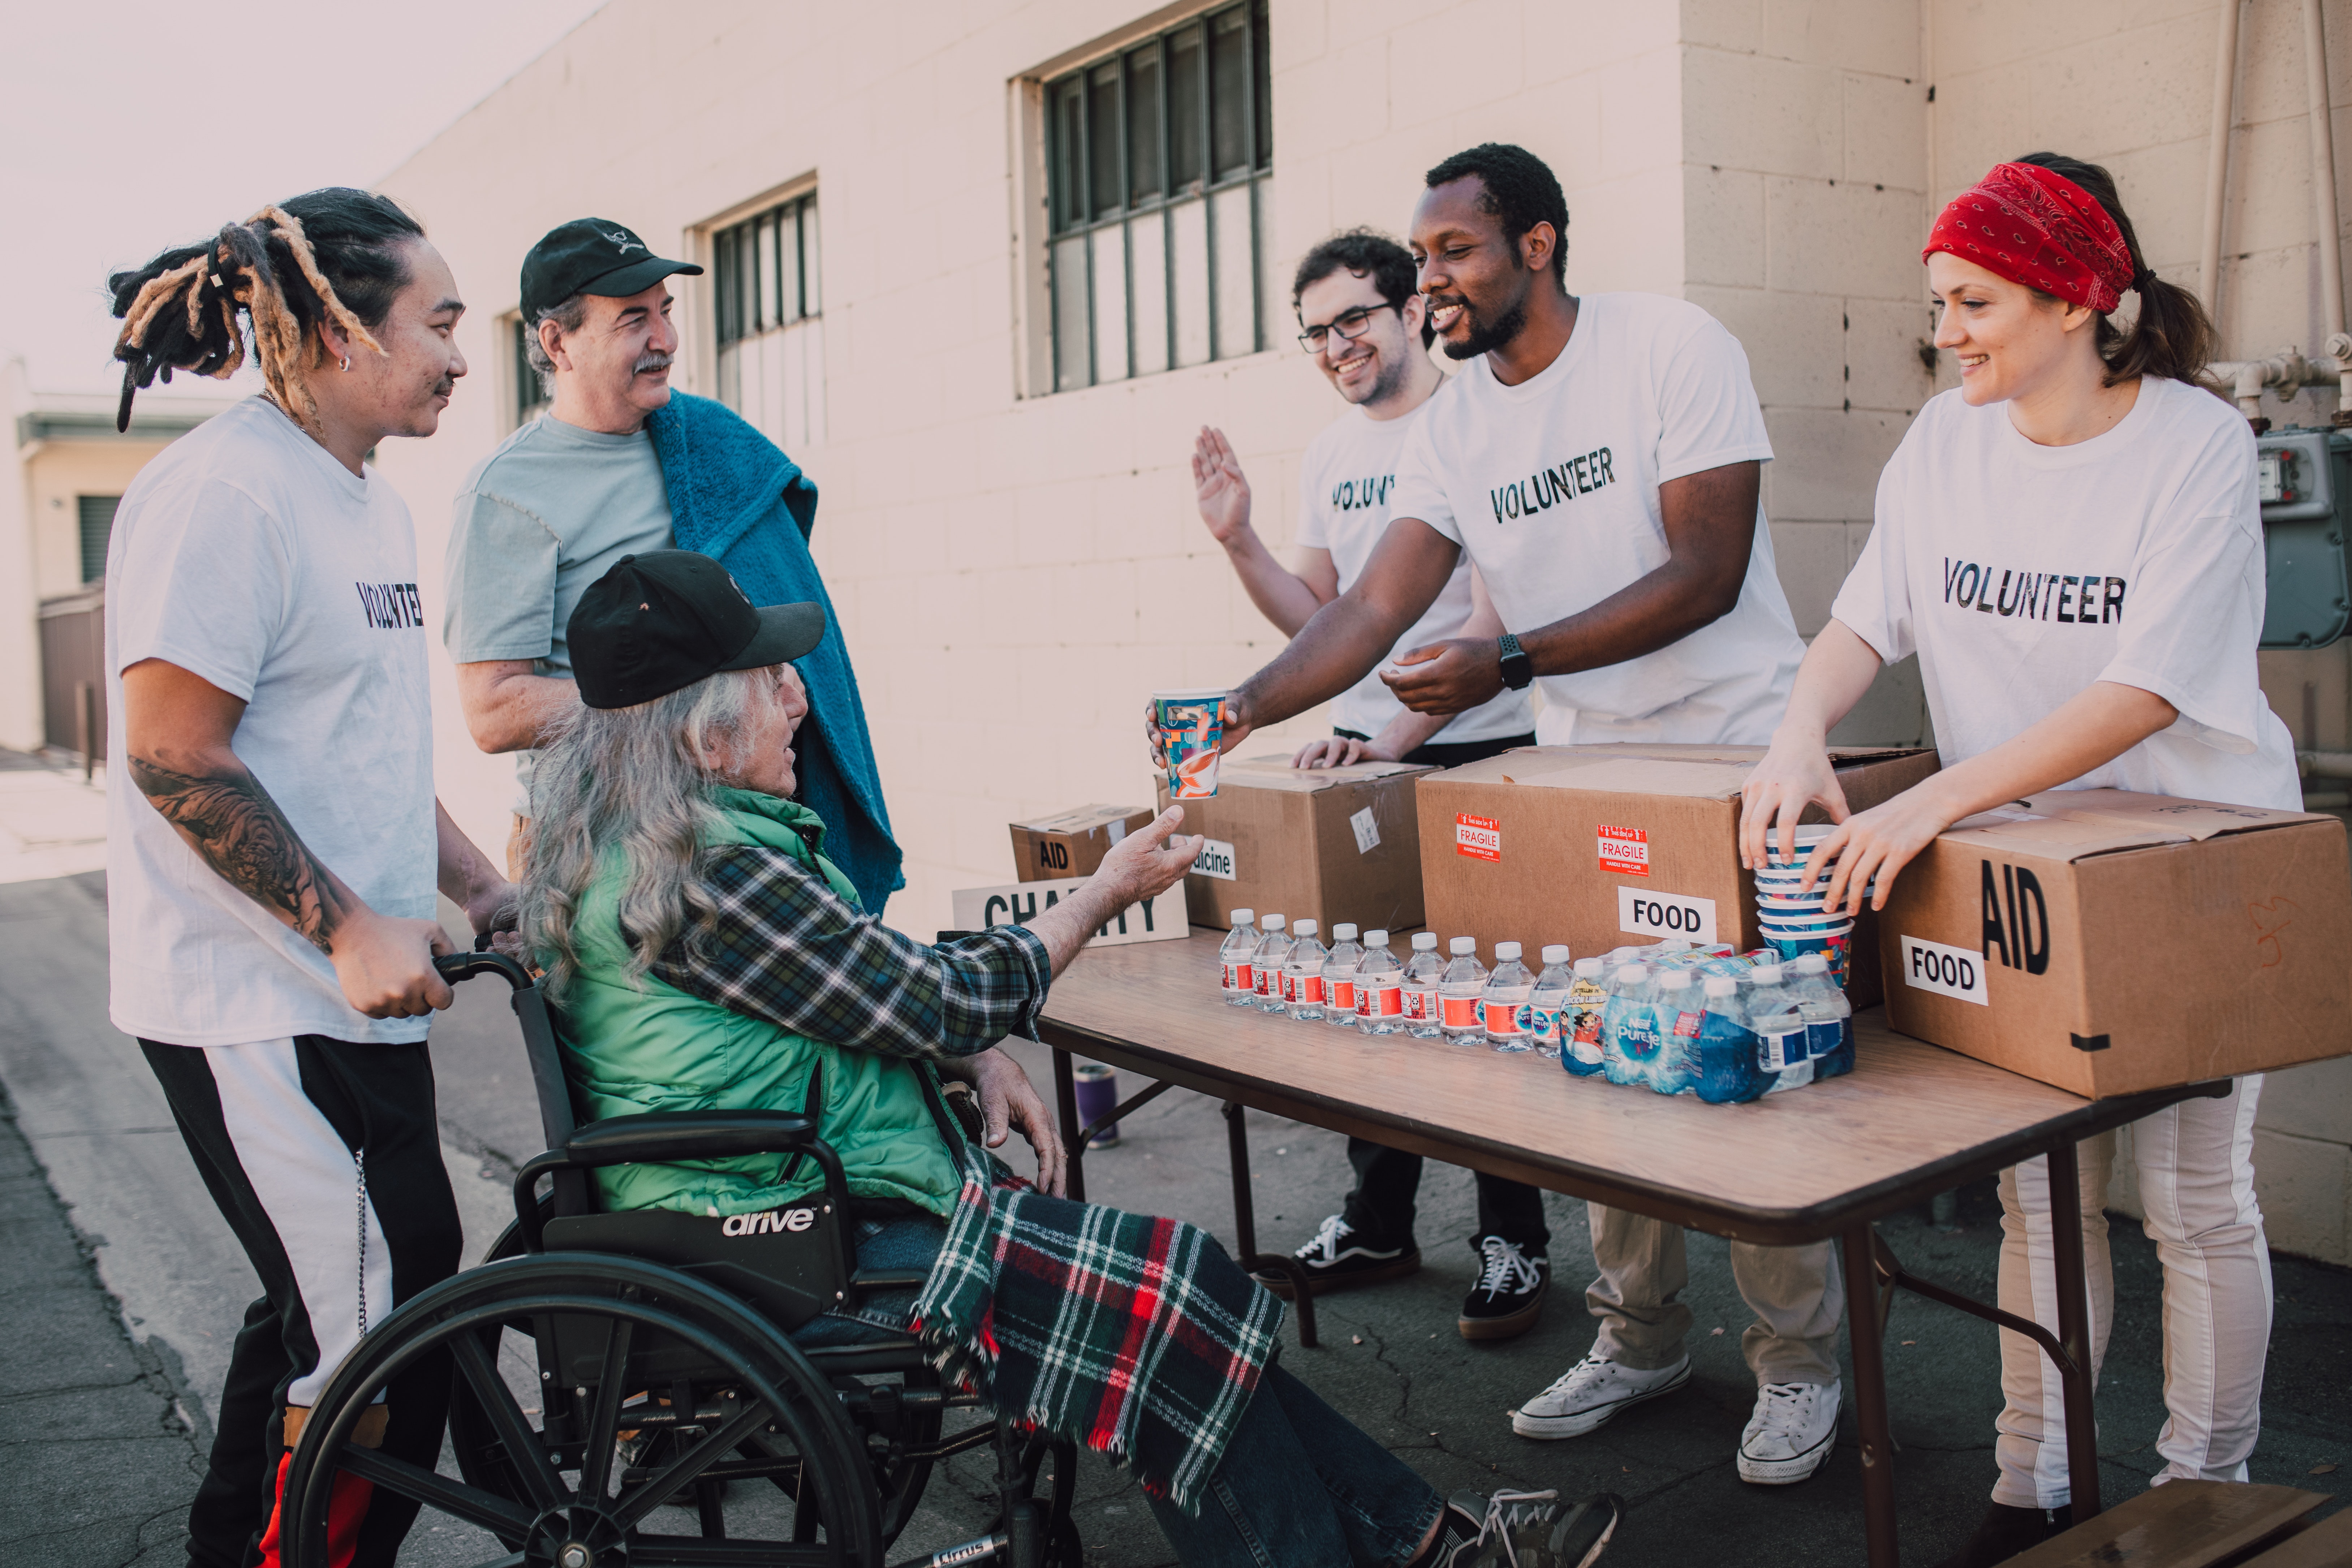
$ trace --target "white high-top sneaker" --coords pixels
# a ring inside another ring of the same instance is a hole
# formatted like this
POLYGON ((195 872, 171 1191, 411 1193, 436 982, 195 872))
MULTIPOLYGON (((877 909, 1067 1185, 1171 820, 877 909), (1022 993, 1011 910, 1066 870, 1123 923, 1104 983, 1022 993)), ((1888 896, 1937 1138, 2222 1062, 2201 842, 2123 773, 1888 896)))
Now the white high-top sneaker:
POLYGON ((1737 1469, 1742 1479, 1754 1484, 1786 1485, 1808 1479, 1828 1458, 1833 1449, 1842 1399, 1842 1384, 1834 1381, 1825 1384, 1782 1383, 1763 1385, 1741 1439, 1737 1469))
POLYGON ((1513 1431, 1523 1436, 1546 1439, 1571 1437, 1594 1430, 1631 1405, 1679 1389, 1690 1381, 1691 1366, 1686 1354, 1668 1367, 1651 1371, 1632 1369, 1596 1356, 1589 1355, 1512 1414, 1513 1431))

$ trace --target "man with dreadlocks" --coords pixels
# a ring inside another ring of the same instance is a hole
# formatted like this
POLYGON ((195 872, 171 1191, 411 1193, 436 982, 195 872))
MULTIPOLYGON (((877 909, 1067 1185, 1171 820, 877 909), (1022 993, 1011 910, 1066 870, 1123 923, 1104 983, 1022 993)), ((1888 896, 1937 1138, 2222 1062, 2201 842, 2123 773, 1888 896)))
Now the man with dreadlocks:
MULTIPOLYGON (((447 268, 414 219, 385 197, 336 187, 297 197, 110 279, 124 375, 121 424, 137 391, 179 369, 225 378, 244 362, 247 329, 266 388, 172 446, 129 487, 111 536, 106 573, 110 745, 138 788, 108 795, 111 1020, 141 1042, 196 1166, 264 1285, 236 1339, 209 1466, 189 1515, 191 1563, 218 1568, 277 1563, 278 1487, 310 1405, 371 1321, 456 1270, 462 1232, 439 1151, 425 1021, 452 999, 430 962, 449 945, 434 918, 436 884, 487 931, 510 905, 511 889, 437 805, 433 790, 424 624, 409 512, 364 458, 386 436, 429 437, 465 364, 452 340, 463 307, 447 268)), ((441 1446, 449 1369, 422 1363, 394 1381, 360 1439, 430 1469, 441 1446)), ((415 1507, 342 1475, 330 1506, 333 1562, 390 1563, 415 1507)))

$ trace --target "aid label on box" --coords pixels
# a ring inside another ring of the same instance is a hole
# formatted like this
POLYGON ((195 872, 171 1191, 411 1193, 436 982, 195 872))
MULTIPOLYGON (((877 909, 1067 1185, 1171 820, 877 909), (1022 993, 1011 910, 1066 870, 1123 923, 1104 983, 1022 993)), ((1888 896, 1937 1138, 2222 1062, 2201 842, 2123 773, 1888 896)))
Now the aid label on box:
POLYGON ((1981 1005, 1990 1005, 1985 959, 1979 952, 1905 935, 1900 936, 1899 962, 1902 977, 1907 985, 1981 1005))
POLYGON ((1498 820, 1465 813, 1457 813, 1455 833, 1457 854, 1496 862, 1500 860, 1500 827, 1498 820))
POLYGON ((1205 839, 1191 868, 1192 873, 1231 881, 1236 879, 1234 846, 1229 842, 1205 839))
POLYGON ((1601 871, 1647 878, 1651 873, 1650 847, 1646 830, 1600 825, 1597 829, 1598 860, 1601 871))
POLYGON ((1717 940, 1715 900, 1675 894, 1645 891, 1621 886, 1618 894, 1621 931, 1662 939, 1677 938, 1696 942, 1711 942, 1717 940))

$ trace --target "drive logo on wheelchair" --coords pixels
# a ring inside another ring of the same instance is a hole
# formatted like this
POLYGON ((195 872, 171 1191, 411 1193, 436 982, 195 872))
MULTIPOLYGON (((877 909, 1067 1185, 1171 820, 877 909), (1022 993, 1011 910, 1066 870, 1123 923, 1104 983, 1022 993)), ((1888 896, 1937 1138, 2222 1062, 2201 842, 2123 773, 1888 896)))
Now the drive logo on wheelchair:
POLYGON ((732 1237, 782 1232, 802 1232, 809 1229, 815 1221, 814 1209, 806 1206, 786 1210, 778 1210, 729 1216, 722 1222, 721 1234, 732 1237))

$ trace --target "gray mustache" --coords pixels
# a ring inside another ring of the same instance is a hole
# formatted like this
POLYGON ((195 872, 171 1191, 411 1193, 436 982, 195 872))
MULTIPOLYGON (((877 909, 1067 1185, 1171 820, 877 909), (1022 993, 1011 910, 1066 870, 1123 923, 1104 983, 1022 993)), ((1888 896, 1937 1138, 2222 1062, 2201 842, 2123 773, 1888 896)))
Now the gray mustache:
POLYGON ((635 365, 633 374, 669 369, 675 357, 668 353, 654 353, 641 356, 635 365))

